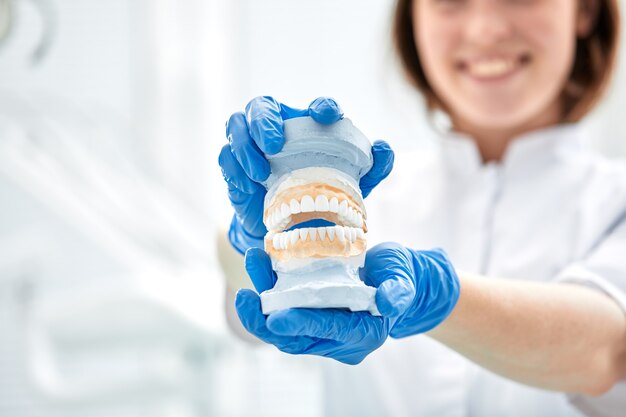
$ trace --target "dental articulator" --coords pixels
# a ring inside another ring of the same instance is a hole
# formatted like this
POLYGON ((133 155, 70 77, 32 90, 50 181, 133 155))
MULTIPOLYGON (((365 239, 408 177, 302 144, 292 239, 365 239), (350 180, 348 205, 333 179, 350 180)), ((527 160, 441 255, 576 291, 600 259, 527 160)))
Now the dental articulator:
POLYGON ((297 307, 320 308, 344 308, 353 311, 366 311, 379 316, 375 301, 375 288, 365 285, 359 277, 358 269, 364 265, 366 247, 367 217, 359 185, 360 178, 368 172, 372 165, 371 143, 347 118, 330 125, 319 124, 308 116, 284 121, 285 146, 280 153, 266 156, 271 166, 271 174, 265 184, 268 191, 265 198, 263 221, 268 231, 264 239, 265 249, 270 256, 277 278, 276 286, 261 294, 263 314, 278 310, 297 307), (304 227, 313 224, 318 227, 304 227))

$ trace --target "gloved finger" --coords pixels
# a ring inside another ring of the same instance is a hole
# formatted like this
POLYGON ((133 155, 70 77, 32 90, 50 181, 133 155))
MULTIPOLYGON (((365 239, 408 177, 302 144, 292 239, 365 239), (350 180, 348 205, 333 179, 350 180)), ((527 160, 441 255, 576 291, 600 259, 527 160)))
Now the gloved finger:
POLYGON ((262 214, 263 212, 264 199, 267 192, 263 186, 259 186, 257 190, 251 194, 244 193, 228 182, 228 197, 235 211, 243 226, 243 231, 255 239, 259 239, 265 236, 267 230, 263 222, 262 214))
POLYGON ((343 118, 343 112, 340 106, 333 98, 327 97, 319 97, 309 104, 308 114, 317 122, 326 125, 334 123, 343 118))
POLYGON ((390 277, 381 284, 378 288, 375 297, 377 308, 382 315, 389 318, 396 318, 401 316, 411 305, 415 298, 416 292, 415 287, 405 280, 390 277))
POLYGON ((245 109, 245 115, 249 133, 261 151, 269 155, 277 154, 282 148, 284 144, 283 119, 281 112, 281 105, 273 98, 268 96, 256 97, 248 103, 245 109))
POLYGON ((376 245, 367 251, 364 266, 359 271, 361 277, 367 285, 378 287, 386 280, 395 276, 410 281, 413 273, 412 257, 410 252, 403 246, 395 242, 385 242, 376 245))
POLYGON ((236 296, 235 305, 238 316, 242 324, 246 330, 261 340, 267 343, 273 344, 288 343, 288 338, 274 334, 267 329, 266 324, 266 317, 262 314, 260 298, 254 291, 247 289, 242 289, 237 292, 236 296))
POLYGON ((233 154, 248 177, 256 182, 260 182, 266 180, 270 173, 270 165, 261 151, 250 135, 244 113, 240 112, 231 115, 226 126, 226 134, 233 154))
POLYGON ((382 140, 374 141, 372 148, 373 164, 369 172, 360 179, 360 187, 362 191, 363 197, 367 197, 372 190, 374 188, 391 173, 393 167, 395 155, 393 151, 388 143, 382 140))
POLYGON ((295 308, 293 309, 281 310, 271 314, 267 320, 267 328, 274 333, 283 336, 304 336, 323 339, 329 339, 341 343, 348 343, 361 340, 371 333, 376 334, 382 333, 383 319, 364 312, 351 312, 335 309, 317 309, 295 308))
POLYGON ((252 247, 264 248, 264 234, 254 235, 248 232, 243 226, 243 222, 237 214, 234 214, 228 232, 228 239, 235 250, 242 255, 245 255, 245 251, 252 247))
POLYGON ((276 276, 272 268, 270 257, 265 251, 259 248, 251 248, 246 251, 245 258, 245 268, 253 283, 257 291, 261 293, 274 287, 276 280, 276 276))
POLYGON ((247 331, 266 343, 272 344, 285 353, 296 354, 312 353, 311 348, 316 344, 317 340, 304 337, 299 337, 283 336, 275 334, 266 327, 266 316, 263 315, 259 296, 254 291, 247 289, 238 290, 235 303, 237 313, 242 324, 247 331))
POLYGON ((284 104, 280 103, 281 115, 283 119, 283 121, 286 120, 299 117, 304 117, 309 115, 309 113, 308 109, 301 109, 293 108, 284 104))
POLYGON ((359 271, 361 277, 366 284, 377 287, 376 299, 377 307, 382 315, 388 317, 399 317, 412 303, 417 293, 412 278, 414 273, 413 269, 412 258, 402 245, 392 242, 386 242, 375 246, 367 252, 364 267, 359 271))
POLYGON ((223 177, 228 184, 233 186, 238 190, 246 194, 253 194, 261 185, 255 182, 250 179, 234 156, 231 151, 230 145, 228 144, 223 146, 219 155, 218 162, 221 168, 223 177))

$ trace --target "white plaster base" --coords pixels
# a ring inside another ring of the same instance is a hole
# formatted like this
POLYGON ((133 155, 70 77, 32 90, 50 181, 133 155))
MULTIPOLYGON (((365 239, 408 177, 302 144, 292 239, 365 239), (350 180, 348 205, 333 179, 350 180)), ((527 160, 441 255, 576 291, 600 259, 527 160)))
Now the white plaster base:
POLYGON ((374 315, 380 315, 376 306, 375 299, 376 288, 365 285, 359 278, 356 271, 341 264, 309 272, 294 271, 290 273, 282 272, 277 272, 278 279, 274 288, 261 294, 262 310, 265 315, 275 311, 290 308, 344 308, 353 311, 368 311, 374 315))

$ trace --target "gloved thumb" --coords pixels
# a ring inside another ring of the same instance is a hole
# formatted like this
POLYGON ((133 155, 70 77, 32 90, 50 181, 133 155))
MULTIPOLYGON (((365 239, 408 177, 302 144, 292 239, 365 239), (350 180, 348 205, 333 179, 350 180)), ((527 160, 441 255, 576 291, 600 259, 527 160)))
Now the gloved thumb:
POLYGON ((380 313, 385 317, 393 319, 398 318, 404 314, 412 303, 415 297, 415 288, 408 282, 402 279, 391 278, 384 281, 378 288, 376 294, 376 303, 380 313))
POLYGON ((386 242, 375 246, 367 252, 364 267, 360 271, 361 276, 366 284, 377 287, 376 300, 377 307, 382 315, 391 318, 400 317, 412 304, 415 298, 416 292, 410 255, 403 246, 393 242, 386 242))
POLYGON ((254 286, 259 294, 274 287, 276 281, 276 277, 272 269, 271 262, 268 254, 264 251, 262 249, 253 247, 247 250, 245 256, 245 268, 254 286))

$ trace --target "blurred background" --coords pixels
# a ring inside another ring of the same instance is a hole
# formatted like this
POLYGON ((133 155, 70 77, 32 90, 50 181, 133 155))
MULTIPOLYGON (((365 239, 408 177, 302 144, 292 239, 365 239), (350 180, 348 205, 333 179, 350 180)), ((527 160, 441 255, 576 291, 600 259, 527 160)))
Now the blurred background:
MULTIPOLYGON (((433 134, 422 115, 422 102, 401 78, 391 52, 389 32, 393 0, 185 0, 0 0, 0 343, 0 416, 16 417, 75 416, 320 416, 324 412, 324 384, 317 359, 286 356, 273 348, 244 342, 229 330, 224 312, 232 301, 225 293, 225 271, 238 275, 238 259, 223 241, 231 213, 216 159, 225 139, 224 122, 256 95, 272 95, 293 107, 306 107, 313 98, 326 94, 336 98, 348 116, 372 139, 386 138, 397 149, 432 146, 433 134)), ((622 125, 626 98, 626 45, 623 41, 617 77, 606 100, 586 122, 599 132, 592 145, 613 157, 626 157, 626 130, 622 125)), ((238 283, 247 285, 245 274, 238 283)))

